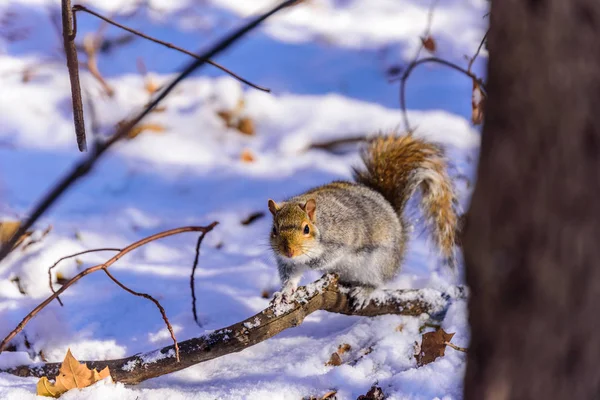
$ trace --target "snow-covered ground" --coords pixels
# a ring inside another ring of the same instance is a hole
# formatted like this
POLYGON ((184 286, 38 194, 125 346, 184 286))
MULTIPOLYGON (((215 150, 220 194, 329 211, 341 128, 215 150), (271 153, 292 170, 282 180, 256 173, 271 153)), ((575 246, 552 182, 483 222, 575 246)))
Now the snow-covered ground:
MULTIPOLYGON (((198 309, 202 327, 198 327, 192 318, 189 279, 196 238, 192 233, 153 242, 118 261, 110 270, 132 289, 152 294, 162 303, 180 341, 247 318, 268 305, 261 292, 278 290, 278 276, 267 245, 270 220, 266 217, 246 226, 239 222, 255 211, 267 212, 267 198, 280 199, 332 180, 350 178, 351 167, 359 162, 355 151, 338 154, 306 149, 311 142, 395 129, 403 126, 398 104, 398 82, 390 83, 386 71, 412 58, 427 20, 428 0, 312 0, 281 13, 215 60, 255 83, 271 88, 270 94, 246 87, 209 65, 179 86, 163 104, 165 110, 151 114, 147 120, 162 132, 147 131, 120 145, 100 162, 88 178, 74 186, 37 225, 39 232, 51 224, 54 229, 38 244, 16 251, 0 265, 0 338, 12 330, 28 311, 49 295, 47 268, 63 256, 90 248, 124 246, 152 233, 180 226, 221 222, 205 239, 196 276, 198 309), (227 126, 217 112, 234 110, 253 121, 256 135, 246 136, 227 126), (242 153, 252 154, 253 162, 243 161, 242 153)), ((422 322, 417 318, 394 316, 363 318, 318 312, 307 317, 303 324, 246 350, 130 387, 101 384, 62 396, 66 399, 299 399, 337 390, 337 399, 354 399, 377 383, 391 399, 459 399, 466 356, 449 348, 445 357, 418 369, 413 355, 422 322), (345 342, 353 347, 340 367, 325 366, 332 352, 345 342), (373 350, 359 359, 361 350, 373 350)), ((68 77, 60 53, 61 41, 48 15, 59 12, 59 0, 0 0, 0 220, 24 217, 38 198, 80 158, 73 131, 68 77), (29 81, 22 81, 25 70, 32 72, 29 81)), ((119 358, 167 345, 172 341, 154 305, 121 290, 103 274, 87 276, 63 294, 64 308, 55 302, 42 311, 13 342, 19 351, 0 353, 0 368, 40 360, 40 350, 48 361, 62 361, 68 347, 79 360, 119 358)), ((142 31, 191 50, 202 49, 239 24, 243 18, 272 6, 272 0, 154 0, 137 9, 133 0, 85 1, 87 6, 142 31)), ((406 87, 410 120, 419 134, 445 144, 452 163, 452 174, 473 177, 480 133, 469 124, 471 82, 451 70, 425 66, 418 68, 406 87)), ((99 55, 98 67, 116 95, 107 98, 93 76, 81 70, 89 133, 92 119, 87 99, 93 100, 99 136, 148 101, 147 83, 164 84, 189 57, 140 39, 99 55), (146 78, 137 71, 140 58, 150 73, 146 78)), ((432 29, 441 56, 460 63, 477 48, 485 29, 486 0, 440 0, 433 15, 432 29)), ((414 235, 403 272, 389 287, 446 289, 460 283, 443 273, 425 235, 414 235)), ((36 379, 0 374, 0 399, 34 399, 36 379)), ((453 343, 468 346, 466 301, 455 301, 442 323, 445 331, 456 332, 453 343)), ((109 252, 89 254, 63 262, 55 270, 64 279, 111 256, 109 252)), ((93 16, 78 14, 78 39, 101 25, 93 16)), ((463 180, 456 180, 464 208, 470 193, 463 180)), ((117 37, 123 32, 107 27, 105 37, 117 37)), ((485 59, 476 62, 475 70, 481 72, 485 59)), ((319 276, 306 275, 303 284, 319 276)))

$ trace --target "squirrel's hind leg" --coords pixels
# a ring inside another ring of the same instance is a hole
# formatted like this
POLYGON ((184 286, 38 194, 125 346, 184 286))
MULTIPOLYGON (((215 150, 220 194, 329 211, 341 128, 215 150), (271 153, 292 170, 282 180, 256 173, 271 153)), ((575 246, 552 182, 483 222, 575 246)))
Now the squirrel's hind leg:
POLYGON ((369 304, 373 298, 373 294, 376 288, 372 286, 364 286, 352 286, 349 293, 350 301, 351 308, 355 310, 359 310, 363 308, 369 304))

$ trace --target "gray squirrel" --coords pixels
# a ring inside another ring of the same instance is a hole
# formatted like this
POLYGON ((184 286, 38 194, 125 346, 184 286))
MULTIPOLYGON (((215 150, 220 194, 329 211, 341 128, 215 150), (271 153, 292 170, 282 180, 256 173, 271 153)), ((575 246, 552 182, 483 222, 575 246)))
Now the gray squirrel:
POLYGON ((269 199, 268 206, 273 218, 270 245, 275 255, 283 288, 275 295, 274 302, 286 301, 296 289, 304 271, 308 269, 338 274, 340 284, 351 287, 351 297, 354 308, 361 308, 369 302, 372 292, 393 278, 400 269, 405 253, 409 226, 403 215, 407 201, 418 188, 422 189, 421 207, 432 230, 435 243, 452 266, 454 265, 454 251, 457 217, 454 207, 455 195, 442 150, 436 145, 412 136, 385 135, 373 138, 361 154, 365 169, 354 169, 354 182, 336 181, 310 190, 279 203, 269 199))

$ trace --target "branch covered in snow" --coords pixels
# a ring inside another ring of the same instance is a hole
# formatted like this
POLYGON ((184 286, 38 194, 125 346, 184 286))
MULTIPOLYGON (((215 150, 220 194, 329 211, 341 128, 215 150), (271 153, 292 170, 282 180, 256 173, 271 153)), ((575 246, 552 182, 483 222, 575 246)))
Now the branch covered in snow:
MULTIPOLYGON (((463 295, 460 290, 452 295, 431 289, 415 289, 387 291, 360 310, 356 310, 351 307, 348 291, 338 286, 337 278, 333 275, 326 275, 314 283, 298 288, 290 303, 271 304, 268 308, 242 321, 212 333, 178 343, 180 351, 180 361, 176 361, 176 353, 174 345, 121 359, 101 361, 86 361, 89 368, 103 369, 108 366, 115 381, 131 384, 136 384, 146 380, 181 370, 194 365, 232 353, 238 352, 270 338, 287 329, 301 324, 305 317, 314 312, 320 310, 348 315, 375 316, 390 314, 418 316, 424 313, 437 316, 445 313, 452 299, 463 295)), ((20 376, 56 376, 61 363, 45 363, 47 364, 27 365, 0 371, 20 376)))

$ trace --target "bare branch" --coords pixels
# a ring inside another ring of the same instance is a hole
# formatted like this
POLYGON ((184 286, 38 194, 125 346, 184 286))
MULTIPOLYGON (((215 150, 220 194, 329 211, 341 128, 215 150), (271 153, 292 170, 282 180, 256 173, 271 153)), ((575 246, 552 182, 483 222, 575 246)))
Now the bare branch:
POLYGON ((75 44, 76 26, 73 16, 70 0, 62 0, 62 32, 64 48, 66 56, 70 80, 72 99, 74 120, 74 124, 78 147, 81 152, 87 151, 87 148, 82 100, 79 77, 78 58, 75 44))
POLYGON ((152 241, 173 235, 185 232, 208 232, 216 226, 218 222, 214 222, 208 226, 204 227, 191 226, 178 228, 158 233, 140 240, 126 247, 106 262, 86 269, 75 276, 68 281, 57 291, 41 303, 30 312, 24 318, 12 332, 8 334, 0 344, 0 353, 5 350, 8 343, 20 332, 21 332, 27 323, 49 304, 72 285, 85 276, 102 269, 106 269, 115 262, 128 253, 152 241))
MULTIPOLYGON (((73 5, 73 12, 83 11, 96 17, 108 23, 145 39, 183 53, 198 59, 197 55, 187 50, 170 43, 152 37, 138 31, 116 22, 113 20, 87 8, 82 5, 73 5)), ((256 89, 266 92, 270 92, 270 89, 259 86, 250 82, 223 66, 208 59, 207 63, 212 65, 240 81, 256 89)))
POLYGON ((133 295, 145 298, 153 302, 159 310, 166 324, 169 331, 174 344, 177 363, 180 359, 179 347, 175 336, 174 331, 167 317, 164 309, 160 303, 154 298, 148 294, 134 291, 126 286, 118 280, 104 267, 103 270, 111 280, 124 290, 133 295))
MULTIPOLYGON (((264 310, 245 320, 206 335, 180 342, 180 362, 175 360, 175 346, 171 346, 117 360, 95 361, 85 361, 89 368, 103 369, 108 366, 113 380, 129 384, 136 384, 149 379, 177 371, 228 354, 238 352, 270 338, 287 329, 301 324, 306 316, 319 310, 349 315, 372 316, 391 314, 418 316, 425 313, 438 317, 445 313, 452 300, 449 295, 430 289, 389 291, 381 301, 369 303, 366 307, 360 310, 354 310, 350 305, 350 297, 339 289, 336 276, 326 275, 314 283, 298 289, 290 304, 271 305, 264 310)), ((47 363, 40 365, 23 366, 0 371, 22 376, 56 376, 61 363, 47 363)))
MULTIPOLYGON (((48 268, 48 277, 49 287, 52 293, 56 293, 53 287, 52 282, 52 271, 61 261, 88 253, 106 251, 121 251, 121 249, 115 248, 101 248, 97 249, 92 249, 83 251, 63 257, 56 261, 52 266, 48 268)), ((64 306, 60 298, 57 296, 56 298, 60 305, 64 306)))
POLYGON ((460 72, 479 84, 480 88, 485 89, 484 81, 469 70, 463 68, 452 62, 436 57, 427 57, 419 60, 409 65, 402 75, 400 82, 400 104, 407 133, 413 130, 410 126, 407 109, 405 91, 406 83, 412 72, 419 65, 427 63, 435 63, 443 65, 460 72))
POLYGON ((4 259, 11 251, 18 238, 24 234, 76 181, 89 173, 101 157, 113 144, 127 136, 131 129, 149 113, 182 81, 211 58, 220 53, 263 22, 268 17, 285 8, 294 4, 300 0, 286 0, 230 34, 213 46, 184 68, 176 78, 160 92, 158 96, 141 111, 127 123, 123 124, 117 128, 115 133, 105 142, 98 143, 88 157, 76 164, 74 168, 57 183, 39 202, 34 208, 28 219, 23 222, 13 237, 0 248, 0 262, 4 259))
POLYGON ((487 39, 488 32, 486 32, 479 45, 477 49, 475 54, 469 59, 469 63, 468 66, 467 71, 471 72, 471 69, 473 64, 479 55, 482 48, 484 44, 487 39))

